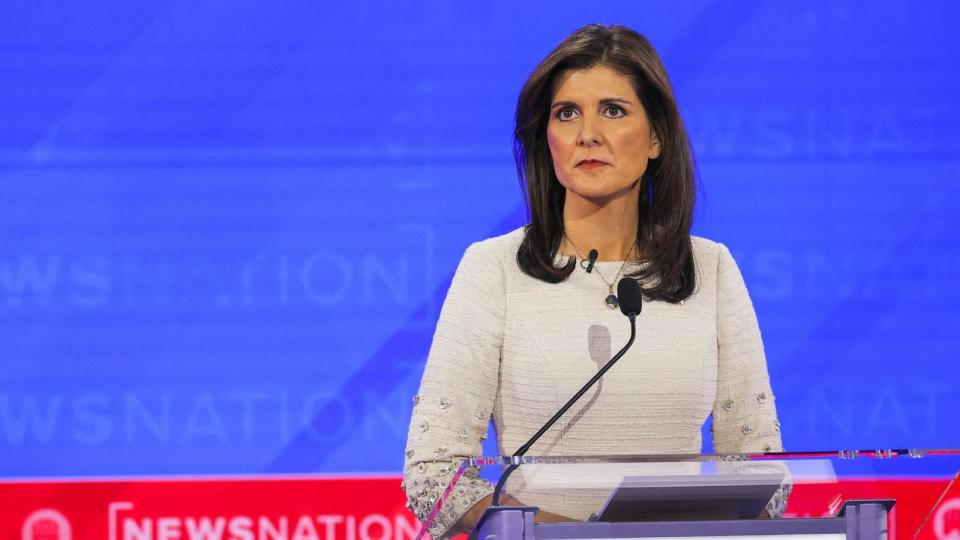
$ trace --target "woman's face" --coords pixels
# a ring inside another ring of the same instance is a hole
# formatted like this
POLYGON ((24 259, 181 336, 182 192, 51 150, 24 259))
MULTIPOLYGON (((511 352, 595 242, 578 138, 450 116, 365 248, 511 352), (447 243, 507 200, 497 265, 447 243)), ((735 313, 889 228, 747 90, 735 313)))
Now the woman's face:
POLYGON ((602 64, 585 70, 570 70, 559 75, 556 82, 547 129, 547 136, 556 175, 568 193, 601 204, 627 194, 636 187, 650 160, 660 156, 661 146, 651 129, 645 112, 628 78, 602 64))

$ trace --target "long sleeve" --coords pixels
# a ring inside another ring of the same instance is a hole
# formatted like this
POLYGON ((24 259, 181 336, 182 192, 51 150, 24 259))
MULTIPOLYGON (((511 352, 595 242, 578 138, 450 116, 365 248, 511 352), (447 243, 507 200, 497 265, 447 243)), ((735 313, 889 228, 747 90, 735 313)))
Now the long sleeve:
MULTIPOLYGON (((717 316, 718 372, 716 398, 713 408, 713 424, 714 450, 719 453, 737 453, 782 451, 780 428, 770 384, 762 341, 756 315, 741 274, 727 248, 721 244, 719 250, 717 273, 717 316)), ((766 508, 772 516, 783 515, 790 484, 785 484, 766 508)))
MULTIPOLYGON (((408 497, 408 505, 421 520, 425 521, 464 458, 479 455, 482 441, 486 434, 498 387, 498 378, 504 324, 505 294, 503 270, 496 258, 485 252, 482 245, 474 244, 465 253, 455 274, 441 312, 417 396, 408 433, 403 485, 408 497)), ((448 536, 451 528, 474 504, 494 490, 489 483, 479 478, 475 470, 468 470, 460 480, 429 529, 434 539, 448 536)))

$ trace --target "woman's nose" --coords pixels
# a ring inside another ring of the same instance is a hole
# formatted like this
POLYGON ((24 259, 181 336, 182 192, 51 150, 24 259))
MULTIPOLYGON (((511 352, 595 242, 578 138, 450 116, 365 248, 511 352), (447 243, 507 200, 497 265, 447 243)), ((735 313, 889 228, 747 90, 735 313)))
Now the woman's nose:
POLYGON ((598 126, 596 124, 596 120, 588 117, 585 117, 581 123, 581 128, 578 135, 577 146, 584 147, 594 146, 602 144, 603 139, 598 126))

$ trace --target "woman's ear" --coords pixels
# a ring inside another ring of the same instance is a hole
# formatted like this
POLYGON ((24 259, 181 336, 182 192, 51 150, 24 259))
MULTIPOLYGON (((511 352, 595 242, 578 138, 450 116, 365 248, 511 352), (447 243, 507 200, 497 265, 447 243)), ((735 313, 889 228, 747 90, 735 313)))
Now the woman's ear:
POLYGON ((660 155, 662 151, 662 145, 658 136, 655 132, 651 131, 651 139, 650 146, 648 154, 648 159, 657 159, 660 155))

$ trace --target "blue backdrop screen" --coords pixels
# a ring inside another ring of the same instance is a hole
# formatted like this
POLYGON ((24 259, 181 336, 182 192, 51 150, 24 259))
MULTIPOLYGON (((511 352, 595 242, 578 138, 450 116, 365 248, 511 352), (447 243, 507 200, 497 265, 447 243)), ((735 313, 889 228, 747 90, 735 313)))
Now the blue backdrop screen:
POLYGON ((0 31, 0 476, 400 471, 411 402, 450 277, 467 244, 517 227, 526 220, 511 155, 512 109, 525 76, 563 37, 587 22, 627 23, 655 42, 671 75, 694 145, 703 185, 694 232, 728 244, 745 276, 757 309, 787 448, 960 446, 960 390, 955 365, 960 345, 960 241, 958 237, 960 150, 960 12, 953 2, 925 2, 906 12, 899 2, 820 2, 550 3, 532 8, 499 2, 475 8, 448 2, 388 3, 112 1, 81 4, 35 2, 4 6, 0 31))

